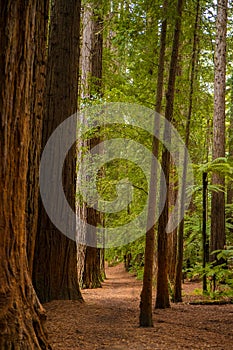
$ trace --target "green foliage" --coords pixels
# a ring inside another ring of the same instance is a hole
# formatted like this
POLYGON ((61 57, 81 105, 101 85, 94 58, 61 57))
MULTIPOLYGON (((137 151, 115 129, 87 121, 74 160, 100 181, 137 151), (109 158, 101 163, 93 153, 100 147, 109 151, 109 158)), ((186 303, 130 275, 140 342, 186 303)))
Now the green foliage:
POLYGON ((211 298, 216 299, 223 296, 229 297, 233 297, 233 273, 232 269, 233 265, 233 247, 228 247, 227 249, 214 251, 212 254, 216 254, 217 261, 223 260, 225 262, 221 264, 217 264, 216 261, 208 263, 204 269, 201 264, 197 264, 192 268, 191 268, 187 274, 187 278, 194 279, 196 278, 201 279, 206 274, 208 285, 208 289, 206 295, 210 296, 211 298), (214 290, 214 282, 216 287, 214 290))
MULTIPOLYGON (((214 160, 200 165, 199 167, 199 171, 204 172, 211 173, 216 172, 227 177, 228 177, 232 178, 233 170, 233 166, 232 162, 229 158, 223 157, 219 157, 214 160)), ((217 188, 212 188, 212 190, 220 190, 217 188)))
POLYGON ((106 253, 105 255, 106 259, 111 266, 112 266, 119 263, 120 262, 124 262, 124 256, 128 254, 131 254, 132 258, 130 264, 129 272, 133 273, 135 274, 137 279, 141 280, 143 278, 144 264, 144 251, 145 239, 145 235, 138 239, 133 242, 129 243, 126 245, 119 247, 106 249, 106 253))
POLYGON ((200 295, 199 296, 203 294, 203 293, 202 289, 198 288, 195 288, 193 293, 196 295, 200 295))
POLYGON ((231 246, 226 249, 222 250, 217 250, 213 252, 212 253, 212 254, 216 254, 217 261, 218 260, 222 260, 220 259, 226 260, 231 259, 233 262, 233 246, 231 246))
MULTIPOLYGON (((95 12, 104 16, 103 78, 102 85, 102 97, 94 93, 91 98, 82 100, 82 107, 107 102, 131 102, 141 104, 154 109, 158 66, 158 56, 160 45, 160 36, 162 17, 162 0, 151 1, 146 0, 136 1, 103 1, 103 6, 95 12)), ((195 186, 188 191, 193 190, 192 206, 186 213, 184 231, 184 271, 192 278, 202 276, 205 272, 210 280, 215 274, 219 284, 223 275, 232 270, 230 264, 229 269, 208 265, 203 273, 201 265, 202 257, 202 173, 207 171, 210 181, 213 171, 225 176, 227 186, 232 181, 233 171, 232 159, 227 151, 225 156, 211 161, 213 102, 214 62, 213 57, 215 38, 215 25, 216 9, 212 1, 201 1, 199 30, 197 34, 198 43, 197 62, 193 92, 193 105, 190 129, 189 152, 194 166, 195 186), (187 260, 191 266, 187 267, 187 260)), ((117 159, 106 164, 97 177, 97 184, 99 192, 104 200, 114 201, 117 195, 117 186, 120 181, 129 180, 133 187, 133 201, 128 207, 117 213, 105 215, 105 225, 109 227, 121 226, 134 218, 142 209, 147 198, 148 186, 146 179, 141 170, 134 164, 128 161, 117 159)), ((173 123, 185 141, 186 119, 190 102, 188 97, 190 90, 190 81, 196 2, 189 0, 185 3, 184 14, 182 21, 182 34, 177 73, 173 123)), ((151 138, 145 131, 121 125, 115 125, 114 129, 108 126, 99 130, 93 130, 86 137, 92 137, 95 133, 103 140, 120 137, 133 139, 151 149, 151 138)), ((113 249, 108 249, 106 253, 108 261, 114 264, 124 260, 124 255, 130 252, 132 256, 132 271, 137 271, 138 275, 142 274, 143 268, 134 261, 138 254, 144 254, 144 246, 145 236, 127 245, 113 249)), ((171 48, 175 17, 175 2, 171 3, 166 14, 168 22, 164 79, 165 83, 162 110, 164 112, 171 48)), ((228 134, 227 142, 231 143, 230 121, 232 117, 232 64, 227 67, 228 82, 227 95, 227 109, 226 130, 228 134)), ((232 220, 233 204, 227 204, 226 209, 226 224, 227 244, 233 245, 233 225, 232 220)), ((212 191, 225 191, 225 187, 213 186, 209 180, 207 204, 207 241, 210 237, 210 204, 212 191)), ((233 53, 231 35, 228 36, 228 59, 232 62, 233 53)), ((229 33, 232 33, 232 22, 229 26, 229 33)), ((224 251, 217 254, 231 254, 224 251)), ((119 242, 123 240, 120 236, 119 242)))

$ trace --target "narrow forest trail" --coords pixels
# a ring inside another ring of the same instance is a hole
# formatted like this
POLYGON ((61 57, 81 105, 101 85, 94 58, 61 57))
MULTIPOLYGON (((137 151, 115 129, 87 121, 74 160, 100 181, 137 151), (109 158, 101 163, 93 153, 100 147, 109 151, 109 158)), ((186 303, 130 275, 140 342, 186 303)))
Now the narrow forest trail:
POLYGON ((216 349, 220 350, 233 349, 233 305, 210 306, 181 304, 173 305, 170 309, 162 310, 156 310, 154 314, 154 328, 139 328, 138 324, 141 283, 125 271, 122 263, 114 267, 107 267, 106 272, 107 277, 102 288, 82 291, 85 302, 81 303, 74 301, 55 301, 45 304, 48 316, 47 326, 50 340, 54 350, 123 350, 164 349, 168 350, 179 349, 216 349))

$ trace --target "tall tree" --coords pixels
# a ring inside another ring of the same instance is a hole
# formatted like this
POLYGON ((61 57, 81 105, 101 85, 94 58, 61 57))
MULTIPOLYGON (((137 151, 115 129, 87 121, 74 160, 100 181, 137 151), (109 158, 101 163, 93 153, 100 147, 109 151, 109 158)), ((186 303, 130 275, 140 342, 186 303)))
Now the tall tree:
MULTIPOLYGON (((202 195, 202 204, 203 208, 202 225, 202 250, 203 262, 202 266, 204 270, 206 267, 206 263, 208 262, 209 254, 208 244, 207 235, 207 210, 208 182, 208 174, 205 172, 203 172, 202 177, 202 184, 203 188, 202 195)), ((205 273, 203 275, 203 292, 204 294, 207 290, 207 277, 205 273)))
MULTIPOLYGON (((177 226, 173 231, 168 234, 168 252, 167 256, 168 260, 168 277, 171 285, 174 285, 175 277, 175 271, 177 256, 177 226)), ((172 163, 171 178, 169 182, 169 207, 173 208, 175 204, 176 203, 178 190, 177 189, 178 186, 175 171, 175 167, 172 163)))
MULTIPOLYGON (((226 43, 227 21, 227 0, 218 0, 217 7, 216 30, 215 55, 214 56, 214 68, 215 72, 214 79, 214 105, 213 128, 213 143, 212 156, 213 160, 220 157, 225 157, 225 101, 226 79, 226 43)), ((212 191, 211 208, 211 231, 210 250, 211 252, 219 249, 224 249, 226 237, 225 236, 225 195, 223 191, 225 186, 225 181, 224 176, 216 172, 212 176, 212 184, 222 188, 218 191, 212 191)), ((212 255, 211 258, 216 260, 216 255, 212 255)))
MULTIPOLYGON (((43 86, 43 75, 36 74, 39 57, 38 52, 39 37, 41 46, 41 55, 45 48, 44 32, 46 25, 44 14, 46 2, 32 0, 26 1, 5 1, 0 3, 0 11, 1 17, 0 26, 1 44, 0 67, 0 108, 1 116, 0 139, 0 181, 2 188, 0 192, 0 330, 1 334, 0 341, 0 349, 50 349, 44 330, 45 312, 40 303, 33 288, 27 262, 26 247, 27 238, 26 233, 26 224, 27 194, 27 175, 29 168, 28 154, 31 137, 31 126, 36 110, 37 117, 41 119, 41 110, 36 106, 37 102, 34 95, 39 86, 43 86), (32 100, 34 111, 30 109, 32 100), (38 84, 35 90, 33 84, 38 84)), ((40 132, 40 126, 36 132, 40 132)))
POLYGON ((41 2, 36 15, 38 19, 35 24, 35 67, 32 78, 33 90, 31 101, 31 106, 32 116, 30 120, 31 137, 28 156, 29 162, 27 177, 28 192, 27 197, 27 252, 29 269, 32 276, 35 241, 36 239, 38 217, 39 175, 39 165, 41 150, 42 128, 44 101, 44 99, 46 64, 47 51, 46 50, 49 6, 49 1, 41 2))
MULTIPOLYGON (((230 79, 230 107, 229 116, 230 122, 228 132, 228 155, 230 162, 233 162, 233 74, 230 79)), ((233 203, 233 183, 232 179, 229 179, 227 189, 227 203, 230 207, 233 203)), ((231 210, 228 210, 227 219, 228 223, 232 225, 233 223, 233 214, 231 210)), ((231 227, 230 231, 232 234, 233 230, 231 227)))
MULTIPOLYGON (((149 201, 147 221, 146 243, 145 244, 143 286, 141 294, 140 309, 140 326, 147 327, 153 327, 152 308, 152 296, 153 268, 155 256, 154 252, 155 248, 155 224, 156 202, 157 189, 156 185, 158 177, 156 165, 154 159, 158 159, 159 149, 159 140, 153 135, 152 144, 152 150, 153 156, 151 162, 151 173, 149 193, 149 201)), ((161 111, 161 109, 163 94, 164 70, 164 66, 166 43, 167 21, 166 15, 167 5, 167 1, 165 0, 163 4, 163 10, 164 16, 161 28, 160 46, 159 63, 157 82, 156 105, 156 111, 154 123, 154 128, 156 131, 159 127, 158 115, 161 111)))
POLYGON ((193 100, 194 84, 197 56, 198 30, 200 18, 199 11, 200 13, 200 5, 198 0, 197 2, 196 9, 196 13, 194 26, 193 47, 192 51, 191 68, 190 83, 189 100, 189 104, 187 116, 185 135, 185 146, 184 159, 183 174, 181 194, 180 209, 180 215, 182 219, 179 225, 178 232, 177 256, 175 272, 174 297, 175 302, 182 302, 182 279, 183 257, 183 250, 184 228, 185 202, 186 189, 187 175, 187 161, 190 133, 190 126, 192 114, 193 104, 193 100))
MULTIPOLYGON (((45 113, 43 123, 43 129, 42 146, 44 147, 47 141, 55 129, 67 118, 77 111, 78 82, 79 46, 80 20, 80 1, 72 0, 68 1, 64 0, 57 0, 52 3, 50 14, 50 23, 47 72, 46 77, 46 94, 45 113)), ((77 270, 77 247, 76 242, 68 238, 64 235, 53 225, 41 204, 41 209, 39 215, 39 225, 36 242, 34 259, 33 278, 34 285, 40 300, 44 302, 56 299, 82 299, 79 288, 77 270)), ((73 210, 75 210, 76 154, 76 147, 72 147, 67 156, 65 161, 63 175, 63 187, 68 201, 73 210)))
POLYGON ((103 20, 100 12, 102 4, 98 1, 98 7, 95 2, 86 3, 84 7, 83 18, 82 44, 81 53, 81 94, 82 98, 89 98, 97 96, 100 97, 101 93, 102 83, 102 72, 103 38, 103 20))
MULTIPOLYGON (((155 308, 166 308, 170 307, 169 295, 168 288, 168 276, 167 253, 167 234, 166 230, 168 222, 168 210, 169 212, 168 203, 169 203, 168 196, 168 190, 167 192, 164 207, 161 214, 159 219, 158 230, 158 261, 157 280, 156 297, 156 301, 155 308)), ((172 122, 174 101, 175 87, 176 74, 178 58, 179 44, 182 18, 183 0, 177 0, 177 15, 175 23, 172 52, 170 63, 169 75, 167 92, 166 97, 166 102, 165 117, 168 122, 172 122)), ((169 188, 170 157, 169 151, 165 148, 162 154, 162 167, 166 183, 167 189, 169 188)), ((172 136, 169 136, 169 132, 165 127, 164 134, 169 138, 172 136)))
MULTIPOLYGON (((102 59, 103 37, 102 30, 103 32, 103 22, 99 13, 101 7, 101 3, 98 3, 98 8, 95 3, 88 3, 84 5, 83 24, 83 40, 81 54, 81 65, 82 69, 81 80, 82 84, 81 89, 81 96, 85 99, 97 98, 101 96, 102 72, 102 59)), ((100 287, 102 278, 101 269, 101 249, 94 246, 86 246, 83 270, 81 273, 81 277, 80 281, 83 288, 93 288, 100 287)), ((97 227, 101 222, 101 214, 92 207, 87 207, 83 209, 86 211, 86 219, 88 224, 97 227)), ((100 140, 98 135, 87 141, 88 150, 94 147, 98 147, 100 140)), ((97 240, 93 237, 91 241, 95 242, 97 240)), ((92 231, 93 236, 97 233, 93 232, 92 231)))

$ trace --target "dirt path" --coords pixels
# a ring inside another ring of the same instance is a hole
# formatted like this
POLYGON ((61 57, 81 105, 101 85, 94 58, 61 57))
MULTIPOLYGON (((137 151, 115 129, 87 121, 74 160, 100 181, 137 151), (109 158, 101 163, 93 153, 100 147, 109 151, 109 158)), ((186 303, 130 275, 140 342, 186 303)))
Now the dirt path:
POLYGON ((169 310, 156 310, 154 314, 154 328, 139 328, 138 324, 141 283, 132 276, 125 272, 122 264, 106 269, 107 279, 103 284, 103 288, 92 290, 83 290, 83 296, 86 302, 81 304, 74 301, 54 301, 45 305, 48 315, 48 331, 50 340, 54 350, 123 350, 164 349, 168 350, 177 349, 209 349, 228 350, 233 349, 233 305, 209 306, 194 306, 186 304, 173 305, 169 310))

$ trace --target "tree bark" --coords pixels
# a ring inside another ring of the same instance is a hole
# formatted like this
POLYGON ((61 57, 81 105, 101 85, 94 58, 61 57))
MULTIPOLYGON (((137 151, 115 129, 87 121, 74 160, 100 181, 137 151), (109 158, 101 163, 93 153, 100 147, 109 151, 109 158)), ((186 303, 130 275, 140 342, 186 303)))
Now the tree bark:
POLYGON ((199 22, 199 1, 197 1, 196 14, 194 28, 193 48, 192 52, 191 71, 190 84, 189 101, 189 105, 186 124, 185 137, 185 147, 184 157, 183 176, 181 193, 180 210, 180 216, 182 219, 180 222, 178 229, 178 234, 177 255, 175 276, 174 293, 174 302, 182 302, 182 279, 183 257, 183 246, 184 232, 185 198, 187 175, 187 151, 189 146, 190 130, 190 126, 192 114, 193 99, 194 85, 195 74, 197 53, 197 45, 198 35, 197 37, 199 22))
MULTIPOLYGON (((169 207, 168 190, 167 192, 164 207, 161 214, 159 219, 158 230, 158 261, 157 280, 156 301, 155 308, 166 308, 170 307, 169 295, 168 286, 168 275, 167 252, 167 234, 166 229, 168 222, 168 213, 169 207)), ((168 122, 172 122, 174 100, 175 86, 177 63, 178 61, 179 41, 181 29, 181 20, 183 4, 183 0, 177 0, 177 16, 174 33, 172 53, 170 64, 169 75, 168 88, 166 96, 166 102, 165 117, 168 122)), ((162 155, 162 167, 166 183, 166 188, 169 188, 170 157, 168 149, 164 149, 162 155)), ((166 135, 168 142, 171 136, 169 130, 164 129, 164 136, 166 135)))
MULTIPOLYGON (((46 79, 46 105, 43 123, 43 129, 42 146, 44 147, 47 141, 55 129, 67 118, 77 111, 78 83, 79 45, 80 21, 80 1, 72 0, 68 1, 64 0, 57 0, 52 4, 51 9, 47 70, 46 79)), ((78 282, 77 263, 77 247, 76 242, 68 238, 64 235, 53 225, 41 204, 39 215, 39 224, 36 241, 33 272, 33 280, 35 288, 42 303, 56 299, 77 299, 82 300, 78 282)), ((68 201, 73 210, 75 210, 76 164, 76 148, 75 146, 70 149, 64 164, 63 179, 63 187, 68 201)))
MULTIPOLYGON (((225 111, 226 69, 226 41, 227 19, 227 0, 219 0, 217 7, 216 32, 216 38, 214 62, 215 69, 214 86, 214 106, 213 129, 213 142, 212 159, 214 160, 220 157, 225 157, 225 111)), ((211 252, 219 249, 224 249, 226 237, 225 236, 225 195, 223 191, 225 184, 224 176, 217 173, 212 174, 212 184, 219 186, 223 189, 220 191, 212 191, 211 208, 211 233, 210 250, 211 252)), ((210 256, 212 261, 216 259, 216 254, 210 256)))
MULTIPOLYGON (((81 95, 83 99, 91 100, 93 98, 97 98, 101 96, 102 78, 102 59, 103 37, 102 32, 103 28, 102 20, 100 16, 96 14, 97 9, 96 5, 92 3, 89 3, 84 6, 83 25, 83 40, 81 54, 81 61, 82 73, 81 77, 82 85, 81 95)), ((82 288, 94 288, 101 287, 102 276, 104 275, 104 271, 101 270, 101 255, 104 253, 100 251, 100 248, 86 246, 85 251, 85 257, 82 274, 81 275, 81 284, 82 288)), ((85 209, 87 223, 95 227, 102 223, 103 219, 101 213, 90 207, 86 207, 85 209)), ((90 149, 97 146, 100 141, 100 136, 94 137, 87 142, 87 148, 90 149)), ((91 241, 95 242, 95 236, 91 241)), ((81 245, 80 249, 80 253, 83 248, 81 245)), ((99 146, 99 152, 101 151, 99 146)))
MULTIPOLYGON (((174 286, 175 278, 175 270, 177 258, 177 226, 173 231, 168 234, 168 275, 170 283, 174 286)), ((177 198, 177 182, 174 178, 172 175, 173 179, 170 180, 169 185, 169 204, 171 208, 175 205, 177 198)), ((174 170, 173 166, 172 167, 174 170)))
MULTIPOLYGON (((158 159, 159 147, 159 142, 157 138, 153 136, 152 143, 152 150, 153 156, 151 162, 151 173, 149 193, 149 201, 147 223, 146 241, 145 245, 144 262, 143 289, 142 287, 140 306, 140 313, 139 322, 141 327, 153 327, 152 308, 152 288, 155 253, 155 226, 156 200, 156 195, 157 189, 156 185, 158 176, 157 175, 157 169, 153 158, 158 159)), ((154 128, 159 128, 159 124, 158 115, 161 111, 161 107, 163 94, 164 72, 164 66, 166 43, 167 21, 166 16, 162 23, 160 43, 160 50, 158 74, 156 100, 156 113, 154 123, 154 128)), ((167 1, 165 0, 163 4, 164 16, 167 8, 167 1)))
MULTIPOLYGON (((0 192, 0 334, 0 350, 21 349, 50 349, 44 327, 44 322, 46 318, 45 312, 40 303, 33 288, 28 267, 26 248, 27 239, 26 234, 27 184, 28 162, 28 155, 31 136, 31 120, 34 116, 31 110, 31 101, 34 101, 34 94, 33 81, 37 67, 38 44, 35 39, 39 36, 38 31, 40 27, 43 35, 44 25, 41 14, 36 15, 43 7, 40 1, 32 0, 26 1, 4 1, 0 3, 0 9, 1 19, 0 23, 1 43, 0 68, 0 107, 1 115, 0 138, 0 181, 2 188, 0 192)), ((39 118, 41 112, 37 110, 39 118)))
POLYGON ((94 26, 93 15, 93 4, 87 3, 84 7, 82 24, 83 24, 82 36, 81 59, 81 95, 82 99, 90 98, 90 86, 92 67, 92 61, 93 41, 94 26))
MULTIPOLYGON (((231 100, 230 113, 230 122, 228 130, 228 158, 230 162, 233 162, 233 75, 232 75, 230 80, 231 84, 230 88, 231 90, 231 97, 230 102, 231 100)), ((232 179, 228 179, 227 190, 227 205, 231 206, 233 203, 233 183, 232 179)), ((229 224, 233 225, 233 214, 229 207, 228 209, 227 220, 229 224)), ((230 232, 233 233, 233 228, 230 228, 230 232)))
MULTIPOLYGON (((207 231, 207 205, 208 185, 208 174, 204 171, 202 175, 203 185, 203 190, 202 194, 203 202, 203 210, 202 229, 202 250, 203 262, 202 266, 204 270, 206 268, 206 264, 208 261, 209 254, 208 250, 207 231)), ((205 273, 203 275, 203 293, 207 292, 207 277, 205 273)))
POLYGON ((37 230, 38 214, 39 190, 39 166, 41 150, 42 133, 44 100, 46 65, 46 50, 48 22, 49 2, 48 0, 39 2, 36 15, 37 19, 35 27, 35 61, 32 80, 33 88, 31 103, 32 116, 30 119, 30 129, 31 137, 28 156, 29 164, 27 176, 27 184, 28 188, 27 201, 27 251, 28 263, 31 276, 32 276, 34 253, 35 243, 37 230))

